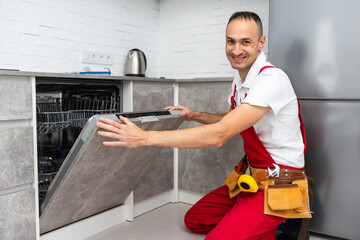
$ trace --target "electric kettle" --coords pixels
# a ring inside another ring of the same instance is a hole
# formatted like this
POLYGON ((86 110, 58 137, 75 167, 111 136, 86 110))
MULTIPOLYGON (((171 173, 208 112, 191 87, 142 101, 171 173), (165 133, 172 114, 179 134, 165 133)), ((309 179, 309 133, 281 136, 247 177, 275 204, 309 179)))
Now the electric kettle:
POLYGON ((131 49, 128 54, 126 59, 125 66, 125 76, 139 76, 144 77, 145 75, 145 71, 147 67, 147 63, 145 53, 138 49, 131 49))

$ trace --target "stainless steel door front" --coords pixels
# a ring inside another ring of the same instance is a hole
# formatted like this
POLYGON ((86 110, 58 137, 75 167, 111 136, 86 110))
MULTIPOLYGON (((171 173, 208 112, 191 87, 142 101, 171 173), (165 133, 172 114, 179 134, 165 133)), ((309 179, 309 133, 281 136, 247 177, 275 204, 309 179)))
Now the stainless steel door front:
POLYGON ((300 1, 296 0, 270 0, 269 59, 271 63, 282 69, 288 74, 298 96, 300 97, 323 98, 337 98, 360 99, 360 80, 359 82, 360 70, 358 64, 360 53, 360 48, 357 47, 360 41, 359 13, 360 9, 360 1, 354 0, 337 1, 335 0, 304 0, 300 1))
POLYGON ((360 172, 360 129, 360 102, 328 102, 300 101, 301 105, 301 111, 305 126, 308 143, 308 150, 305 156, 307 174, 315 179, 314 196, 314 213, 308 230, 335 236, 352 239, 360 239, 360 230, 359 226, 360 218, 360 210, 359 206, 360 192, 357 186, 358 176, 360 172))

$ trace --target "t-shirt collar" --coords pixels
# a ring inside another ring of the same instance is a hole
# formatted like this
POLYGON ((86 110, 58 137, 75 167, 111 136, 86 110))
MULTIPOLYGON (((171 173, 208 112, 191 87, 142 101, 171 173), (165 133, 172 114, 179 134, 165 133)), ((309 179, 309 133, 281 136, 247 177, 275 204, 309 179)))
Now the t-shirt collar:
MULTIPOLYGON (((264 65, 266 61, 266 57, 264 52, 262 50, 261 52, 250 69, 246 77, 244 82, 242 83, 242 87, 247 87, 248 89, 251 85, 253 81, 257 76, 258 75, 260 70, 264 65)), ((238 76, 238 77, 241 82, 240 77, 240 76, 238 76)), ((239 75, 238 73, 237 75, 239 75)))

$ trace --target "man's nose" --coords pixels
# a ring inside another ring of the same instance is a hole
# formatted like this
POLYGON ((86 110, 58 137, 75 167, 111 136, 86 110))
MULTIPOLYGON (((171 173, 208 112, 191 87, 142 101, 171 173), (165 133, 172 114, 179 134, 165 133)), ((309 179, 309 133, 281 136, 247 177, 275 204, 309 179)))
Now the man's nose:
POLYGON ((241 44, 234 44, 232 52, 234 55, 239 55, 243 52, 243 48, 242 48, 241 44))

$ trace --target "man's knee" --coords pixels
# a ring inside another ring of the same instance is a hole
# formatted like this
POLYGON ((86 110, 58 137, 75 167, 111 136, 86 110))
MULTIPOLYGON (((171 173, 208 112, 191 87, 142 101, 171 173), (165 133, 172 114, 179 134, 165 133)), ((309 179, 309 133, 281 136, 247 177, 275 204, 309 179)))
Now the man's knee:
POLYGON ((184 220, 185 226, 191 231, 200 234, 206 234, 214 227, 208 225, 203 222, 202 223, 202 218, 199 218, 195 213, 192 208, 185 214, 184 220))
POLYGON ((201 227, 201 225, 198 220, 193 219, 195 218, 191 208, 185 215, 184 220, 185 225, 190 231, 195 232, 199 231, 201 227))

